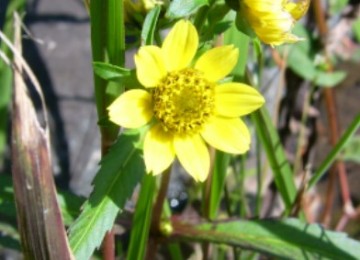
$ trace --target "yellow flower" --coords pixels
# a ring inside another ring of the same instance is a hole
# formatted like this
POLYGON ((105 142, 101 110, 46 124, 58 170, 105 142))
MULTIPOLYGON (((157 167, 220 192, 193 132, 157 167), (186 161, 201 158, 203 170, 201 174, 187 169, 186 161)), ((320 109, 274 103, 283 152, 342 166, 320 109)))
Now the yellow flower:
POLYGON ((258 38, 262 41, 273 46, 285 43, 293 43, 302 39, 291 33, 291 31, 296 21, 300 19, 306 12, 309 6, 310 0, 298 0, 296 3, 288 0, 240 0, 240 14, 248 21, 258 38))
POLYGON ((134 20, 136 15, 141 15, 145 16, 147 12, 148 12, 157 5, 164 6, 162 5, 167 5, 169 1, 167 0, 124 0, 124 19, 125 21, 130 23, 134 20))
POLYGON ((204 53, 196 62, 192 62, 198 47, 198 35, 194 26, 188 21, 182 20, 177 22, 166 38, 161 48, 154 46, 145 46, 141 47, 135 57, 138 81, 147 89, 136 89, 127 91, 115 100, 109 107, 109 117, 111 121, 126 128, 137 128, 151 122, 151 127, 144 138, 144 158, 147 171, 156 175, 168 168, 176 157, 188 173, 197 181, 204 181, 208 175, 210 167, 210 158, 208 149, 205 142, 214 147, 225 152, 238 154, 246 152, 249 148, 250 140, 250 135, 246 126, 239 117, 247 114, 259 108, 264 102, 263 97, 252 87, 239 83, 216 83, 231 72, 238 60, 238 50, 231 45, 214 48, 204 53))

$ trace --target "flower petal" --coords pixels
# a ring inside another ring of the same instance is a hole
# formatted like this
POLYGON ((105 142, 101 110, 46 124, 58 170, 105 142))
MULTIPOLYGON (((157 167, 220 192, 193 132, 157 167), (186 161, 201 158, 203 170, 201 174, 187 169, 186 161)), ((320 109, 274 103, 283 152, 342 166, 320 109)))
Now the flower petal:
POLYGON ((310 4, 310 0, 301 0, 296 3, 292 2, 289 2, 285 4, 285 8, 292 16, 295 20, 298 20, 304 16, 308 9, 310 4))
POLYGON ((237 83, 226 83, 221 85, 216 86, 215 91, 215 110, 216 114, 227 117, 237 117, 248 114, 257 109, 263 105, 265 101, 261 94, 255 89, 245 84, 237 83))
POLYGON ((163 77, 166 76, 166 71, 162 52, 160 48, 156 46, 142 46, 134 57, 137 70, 137 77, 139 81, 143 86, 148 87, 152 87, 156 86, 163 77))
POLYGON ((203 76, 210 81, 215 82, 223 78, 230 73, 235 66, 238 60, 239 53, 238 49, 231 45, 223 46, 214 48, 204 53, 197 61, 195 65, 195 69, 202 71, 205 75, 203 76))
POLYGON ((149 130, 145 137, 144 144, 144 159, 146 167, 147 172, 151 172, 156 175, 161 173, 169 167, 175 158, 175 152, 173 146, 173 137, 164 131, 163 130, 160 124, 156 124, 149 130))
POLYGON ((180 21, 176 23, 165 39, 162 48, 165 61, 166 67, 169 72, 176 70, 180 70, 188 66, 192 60, 197 50, 198 46, 198 34, 195 27, 188 21, 184 20, 180 20, 180 21))
POLYGON ((109 120, 121 126, 128 128, 137 128, 142 126, 149 122, 153 116, 151 95, 144 90, 134 89, 126 92, 121 95, 108 107, 109 113, 109 120))
POLYGON ((180 162, 184 168, 195 180, 200 182, 204 181, 207 177, 209 173, 210 167, 210 157, 208 149, 200 135, 195 135, 191 136, 174 136, 174 146, 176 154, 180 162))
POLYGON ((251 140, 249 131, 247 127, 240 118, 235 118, 231 119, 220 117, 215 116, 209 123, 205 125, 201 133, 202 136, 208 144, 219 150, 230 153, 236 154, 240 154, 244 153, 249 150, 251 140))

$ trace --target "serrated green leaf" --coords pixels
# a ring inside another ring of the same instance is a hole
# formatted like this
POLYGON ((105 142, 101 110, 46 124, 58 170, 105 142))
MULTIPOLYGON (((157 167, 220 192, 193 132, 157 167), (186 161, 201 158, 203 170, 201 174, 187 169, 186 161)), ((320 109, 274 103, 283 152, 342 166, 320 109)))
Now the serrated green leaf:
POLYGON ((220 223, 212 223, 202 224, 195 227, 191 227, 178 223, 173 223, 174 233, 181 237, 195 241, 219 243, 231 245, 260 252, 283 259, 343 259, 352 260, 359 259, 360 253, 360 243, 350 238, 344 233, 339 233, 326 230, 318 224, 310 224, 304 223, 297 219, 289 219, 285 220, 245 220, 231 221, 220 223))
POLYGON ((152 214, 153 199, 155 194, 156 188, 156 177, 149 175, 145 175, 141 184, 141 189, 132 223, 131 235, 129 248, 127 256, 128 259, 144 259, 148 239, 151 220, 152 214))
POLYGON ((79 217, 69 229, 69 241, 74 254, 78 260, 85 260, 89 259, 93 252, 101 243, 106 232, 111 229, 117 215, 124 207, 126 201, 132 194, 133 190, 144 174, 144 163, 141 155, 140 142, 140 134, 136 131, 129 131, 122 134, 111 148, 107 155, 102 159, 100 168, 94 181, 94 190, 89 199, 85 204, 82 212, 79 217))
POLYGON ((174 19, 188 16, 196 12, 200 7, 208 5, 208 0, 175 0, 171 2, 169 7, 166 13, 166 17, 170 19, 174 19))
POLYGON ((143 25, 141 33, 141 38, 142 42, 146 45, 150 45, 153 44, 154 36, 155 31, 157 22, 158 20, 161 9, 161 7, 159 6, 155 6, 147 15, 143 24, 143 25))

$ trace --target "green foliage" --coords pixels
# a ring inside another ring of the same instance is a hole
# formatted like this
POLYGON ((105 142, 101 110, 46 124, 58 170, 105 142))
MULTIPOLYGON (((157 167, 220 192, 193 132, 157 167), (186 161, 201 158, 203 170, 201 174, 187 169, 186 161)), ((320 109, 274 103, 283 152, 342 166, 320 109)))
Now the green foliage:
POLYGON ((340 71, 328 72, 323 69, 325 67, 326 69, 326 64, 315 64, 316 60, 316 57, 322 57, 316 53, 312 47, 313 39, 310 34, 301 24, 297 24, 294 31, 298 36, 304 39, 288 48, 288 46, 280 47, 279 50, 284 54, 288 53, 287 59, 288 67, 292 70, 298 75, 303 78, 310 81, 314 84, 321 87, 333 87, 339 84, 345 79, 346 75, 345 71, 340 71))
POLYGON ((289 213, 294 203, 297 191, 295 185, 293 177, 291 168, 289 162, 286 157, 284 150, 281 144, 279 136, 272 122, 268 112, 266 108, 262 107, 259 111, 253 113, 251 117, 255 127, 258 136, 261 141, 262 146, 263 146, 273 172, 276 185, 285 204, 286 209, 288 214, 289 213))
POLYGON ((358 43, 360 43, 360 18, 359 18, 354 22, 353 27, 353 31, 358 43))
POLYGON ((211 179, 211 188, 209 206, 209 210, 208 214, 210 219, 215 219, 217 216, 217 212, 220 204, 222 192, 223 191, 226 178, 227 169, 230 161, 230 155, 220 151, 216 151, 216 153, 214 163, 214 168, 213 173, 211 179))
POLYGON ((330 12, 332 15, 336 15, 340 12, 345 8, 349 1, 350 0, 331 0, 329 1, 330 7, 330 12))
POLYGON ((117 214, 123 210, 126 200, 130 198, 136 185, 139 183, 144 173, 144 166, 141 154, 141 135, 136 131, 129 132, 121 134, 118 140, 112 147, 107 155, 102 159, 99 170, 94 181, 94 190, 89 199, 84 205, 81 214, 69 229, 69 237, 70 245, 77 260, 89 259, 93 252, 100 244, 106 232, 111 229, 117 214))
POLYGON ((253 250, 284 259, 357 259, 360 254, 360 242, 351 239, 345 234, 326 230, 318 224, 310 224, 304 223, 296 219, 287 219, 285 220, 242 220, 202 224, 194 228, 195 229, 185 226, 179 226, 177 230, 183 236, 194 241, 205 241, 222 244, 227 244, 253 250))
POLYGON ((348 161, 357 162, 355 163, 360 163, 360 136, 354 136, 354 137, 350 139, 348 143, 344 148, 344 150, 342 156, 343 160, 348 161))
MULTIPOLYGON (((287 156, 279 133, 267 107, 263 107, 250 116, 254 131, 252 139, 255 147, 251 152, 251 169, 246 168, 249 164, 248 155, 235 156, 214 150, 211 167, 211 179, 204 183, 205 192, 202 198, 186 183, 190 196, 187 210, 195 212, 193 220, 204 219, 213 221, 191 226, 193 216, 172 214, 166 201, 161 217, 159 231, 154 224, 153 215, 158 192, 157 185, 158 177, 146 174, 142 154, 142 145, 145 129, 135 130, 123 130, 118 137, 119 127, 108 120, 107 108, 115 98, 128 89, 143 88, 137 79, 136 70, 125 67, 125 50, 142 45, 161 45, 164 28, 168 28, 181 18, 189 19, 198 30, 200 42, 195 60, 212 47, 231 44, 237 48, 240 54, 237 64, 225 82, 231 81, 248 84, 260 90, 264 67, 272 63, 268 54, 280 54, 289 68, 302 79, 321 87, 334 87, 344 80, 346 73, 342 71, 328 72, 329 63, 320 49, 318 36, 300 24, 295 25, 294 33, 305 40, 273 49, 264 47, 245 18, 240 0, 176 0, 157 5, 150 9, 141 1, 142 6, 134 9, 132 19, 127 20, 129 28, 124 25, 124 0, 90 1, 91 34, 95 95, 103 152, 99 170, 93 182, 94 190, 87 200, 62 191, 58 191, 58 200, 66 226, 70 226, 68 234, 71 247, 76 259, 86 260, 91 258, 95 249, 99 248, 107 231, 112 228, 117 218, 124 210, 126 201, 131 198, 136 187, 140 182, 135 212, 130 214, 132 224, 123 226, 130 235, 130 242, 128 247, 117 240, 118 256, 130 259, 144 259, 152 241, 156 241, 158 247, 173 259, 183 259, 188 257, 188 250, 183 251, 184 246, 193 241, 202 243, 203 258, 227 259, 232 252, 235 259, 260 259, 264 254, 278 259, 358 259, 360 254, 360 243, 342 233, 329 231, 316 224, 302 223, 303 214, 293 213, 301 194, 315 185, 337 159, 341 159, 359 163, 360 137, 353 137, 360 125, 360 114, 356 117, 335 146, 316 170, 308 183, 304 183, 304 190, 296 188, 294 172, 287 156), (264 193, 263 178, 274 180, 281 205, 278 219, 244 220, 248 217, 262 216, 264 193), (256 178, 256 190, 248 194, 247 177, 256 178), (130 44, 125 44, 125 31, 127 37, 137 39, 130 44), (265 176, 270 165, 272 176, 265 176), (299 219, 284 219, 288 215, 295 216, 299 219), (211 256, 205 254, 212 251, 211 256)), ((16 215, 11 178, 0 174, 0 215, 4 220, 0 225, 0 246, 20 250, 19 235, 13 226, 16 215)), ((0 89, 4 85, 0 97, 0 156, 5 147, 5 122, 11 91, 11 71, 0 63, 0 89)), ((330 0, 330 16, 338 16, 349 0, 330 0)), ((353 24, 354 35, 360 42, 360 19, 353 24)), ((15 7, 24 0, 10 1, 7 14, 15 7)))
POLYGON ((170 19, 174 19, 188 16, 196 12, 200 7, 208 5, 208 0, 173 0, 175 1, 171 1, 171 3, 166 13, 166 17, 170 19))
MULTIPOLYGON (((8 108, 11 100, 12 86, 12 75, 11 68, 0 58, 0 118, 0 168, 2 167, 6 145, 8 126, 8 108)), ((9 2, 6 10, 4 10, 5 14, 3 26, 0 30, 2 30, 4 34, 7 38, 12 40, 14 31, 13 26, 14 19, 13 18, 13 13, 16 11, 22 13, 25 7, 26 1, 24 0, 14 0, 9 2)), ((12 55, 10 51, 8 46, 2 41, 0 41, 0 51, 11 60, 12 55)), ((7 5, 3 4, 2 7, 7 5)))
POLYGON ((145 19, 142 29, 141 35, 141 39, 144 44, 149 45, 153 44, 155 31, 156 29, 157 22, 161 11, 160 6, 155 6, 148 14, 145 19))
POLYGON ((152 213, 153 203, 153 199, 155 195, 156 189, 156 179, 154 176, 147 174, 143 178, 141 185, 141 189, 132 223, 134 227, 131 232, 130 244, 127 256, 128 259, 144 259, 145 252, 147 247, 147 243, 149 232, 152 213))
POLYGON ((343 71, 326 72, 316 67, 312 58, 309 54, 305 52, 301 46, 293 45, 290 51, 287 62, 289 66, 295 73, 304 78, 310 81, 318 86, 325 87, 333 87, 337 85, 346 78, 346 73, 343 71), (298 65, 301 64, 301 66, 298 65))

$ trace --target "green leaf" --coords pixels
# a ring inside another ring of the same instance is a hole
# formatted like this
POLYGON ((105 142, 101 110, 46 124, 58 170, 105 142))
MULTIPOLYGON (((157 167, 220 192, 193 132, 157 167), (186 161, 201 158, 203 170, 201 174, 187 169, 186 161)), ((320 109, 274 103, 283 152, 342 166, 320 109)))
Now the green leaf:
POLYGON ((78 217, 80 213, 80 209, 83 204, 85 200, 83 197, 79 197, 69 192, 63 191, 59 191, 57 195, 57 199, 60 207, 64 222, 65 225, 67 226, 71 225, 74 221, 76 217, 78 217))
POLYGON ((344 71, 325 72, 317 70, 316 73, 315 78, 313 83, 318 86, 325 87, 333 87, 337 85, 343 81, 346 77, 347 75, 348 74, 344 71))
POLYGON ((100 77, 106 80, 122 79, 131 75, 131 70, 107 63, 101 62, 93 62, 93 68, 95 73, 100 77))
POLYGON ((270 117, 266 107, 263 107, 251 115, 252 121, 254 122, 256 131, 261 143, 264 148, 271 167, 273 172, 274 176, 275 183, 285 204, 286 209, 288 213, 289 213, 295 200, 297 191, 295 185, 291 168, 288 160, 287 159, 277 131, 270 117))
POLYGON ((144 163, 141 155, 140 142, 140 134, 136 131, 129 131, 122 134, 111 148, 107 155, 102 159, 100 168, 94 181, 94 190, 89 199, 85 204, 82 212, 79 217, 70 228, 69 233, 69 239, 71 247, 76 258, 80 260, 90 258, 93 252, 100 244, 106 232, 112 228, 114 222, 118 212, 123 210, 126 200, 132 195, 134 188, 141 179, 144 173, 144 163))
POLYGON ((15 218, 16 216, 16 211, 14 197, 14 191, 12 185, 12 180, 10 175, 2 174, 0 174, 0 215, 5 216, 11 218, 15 218))
POLYGON ((160 14, 161 8, 161 7, 157 5, 148 13, 143 24, 142 30, 141 33, 141 38, 142 42, 146 45, 150 45, 153 44, 155 29, 156 31, 156 25, 160 14))
POLYGON ((170 19, 174 19, 188 16, 196 12, 200 7, 208 5, 208 0, 175 0, 171 2, 169 7, 166 13, 166 17, 170 19))
MULTIPOLYGON (((135 69, 129 70, 131 69, 124 68, 114 65, 108 63, 100 62, 93 62, 93 66, 95 74, 101 78, 107 80, 111 82, 120 83, 121 85, 125 85, 127 89, 142 88, 142 87, 138 80, 137 81, 136 71, 135 69)), ((110 87, 108 83, 108 87, 107 92, 109 92, 110 87)))
POLYGON ((330 7, 330 12, 332 16, 336 15, 337 14, 343 10, 346 6, 348 4, 349 0, 331 0, 329 1, 330 7))
POLYGON ((329 72, 325 72, 317 68, 314 63, 312 59, 306 51, 305 52, 304 46, 295 44, 290 51, 287 62, 289 67, 297 74, 305 79, 310 81, 319 86, 324 87, 333 87, 340 83, 346 77, 346 73, 342 71, 329 72), (298 65, 301 64, 301 66, 298 65))
POLYGON ((251 38, 255 38, 256 36, 255 32, 252 29, 250 25, 247 20, 246 20, 241 12, 237 12, 236 17, 235 23, 238 30, 244 34, 251 38))
POLYGON ((226 176, 227 168, 229 164, 230 160, 230 155, 220 151, 216 151, 215 159, 214 164, 214 168, 211 181, 211 186, 209 206, 209 215, 210 219, 215 219, 216 217, 218 208, 220 204, 221 196, 224 187, 226 176))
POLYGON ((245 34, 238 30, 237 30, 235 25, 233 25, 230 29, 225 32, 224 37, 224 43, 227 44, 234 44, 239 50, 239 58, 237 63, 232 73, 235 77, 236 82, 237 81, 243 81, 245 76, 246 67, 248 55, 249 45, 249 41, 250 41, 249 37, 245 34))
POLYGON ((19 234, 15 228, 15 227, 12 226, 6 223, 4 223, 0 221, 0 252, 2 248, 2 247, 9 248, 19 251, 21 251, 20 240, 19 234))
POLYGON ((360 16, 353 24, 353 31, 356 38, 357 42, 360 42, 360 16))
POLYGON ((350 238, 344 233, 339 233, 326 230, 318 224, 310 224, 304 223, 297 219, 288 219, 286 220, 247 220, 229 221, 221 223, 208 223, 193 227, 187 226, 180 223, 173 223, 174 233, 179 237, 202 242, 210 242, 235 246, 260 252, 283 259, 359 259, 360 253, 360 243, 350 238))
POLYGON ((153 205, 153 199, 155 194, 156 188, 156 177, 148 174, 144 176, 141 186, 141 189, 132 223, 132 226, 130 242, 127 258, 130 259, 144 259, 148 239, 151 220, 152 214, 151 216, 153 205))
POLYGON ((348 161, 352 161, 358 163, 360 163, 360 136, 354 136, 345 147, 342 156, 343 160, 348 161))

